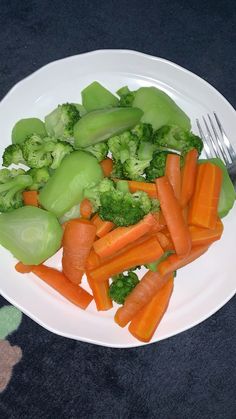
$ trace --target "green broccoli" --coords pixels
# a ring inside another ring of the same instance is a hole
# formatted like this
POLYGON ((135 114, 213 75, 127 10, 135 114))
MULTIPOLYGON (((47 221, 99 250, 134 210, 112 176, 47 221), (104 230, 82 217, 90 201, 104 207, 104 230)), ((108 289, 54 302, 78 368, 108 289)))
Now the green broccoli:
POLYGON ((64 157, 69 154, 73 151, 73 147, 71 145, 64 141, 56 141, 58 142, 54 144, 54 147, 51 153, 52 159, 51 169, 57 169, 60 165, 64 157))
POLYGON ((32 180, 31 176, 27 175, 24 170, 20 169, 14 169, 10 170, 6 169, 2 169, 0 172, 0 212, 7 212, 20 207, 23 206, 22 192, 32 184, 32 180))
POLYGON ((75 104, 66 103, 61 105, 60 105, 48 115, 45 118, 45 125, 48 135, 56 138, 61 140, 73 143, 73 130, 76 123, 80 118, 80 113, 77 108, 75 104))
POLYGON ((123 166, 121 162, 119 161, 117 161, 113 160, 113 167, 111 175, 112 178, 122 179, 126 179, 125 178, 123 171, 123 166))
POLYGON ((101 193, 108 192, 115 190, 114 183, 111 179, 107 178, 104 178, 103 180, 96 185, 91 187, 84 190, 84 198, 88 198, 91 202, 93 207, 93 212, 96 212, 100 206, 101 205, 100 198, 101 193))
POLYGON ((132 180, 141 181, 145 181, 144 177, 143 177, 145 169, 149 166, 150 162, 150 160, 140 160, 134 157, 132 159, 132 157, 125 161, 125 162, 122 168, 123 168, 123 174, 124 174, 123 178, 132 180))
POLYGON ((99 215, 101 219, 107 221, 111 221, 118 226, 128 226, 136 223, 142 219, 145 215, 151 211, 152 207, 152 203, 150 199, 146 193, 139 191, 133 194, 129 193, 123 193, 119 191, 114 188, 113 190, 101 193, 100 194, 100 206, 98 210, 99 215))
POLYGON ((82 150, 89 152, 95 156, 100 163, 103 159, 105 159, 108 153, 108 146, 107 142, 100 142, 88 147, 82 150))
POLYGON ((24 160, 21 148, 19 144, 12 144, 5 148, 2 158, 3 162, 3 166, 7 167, 11 165, 12 164, 17 164, 15 165, 21 164, 25 164, 25 160, 24 160))
POLYGON ((152 142, 153 130, 152 125, 147 123, 141 123, 137 125, 131 130, 132 134, 136 135, 140 141, 147 141, 152 142))
POLYGON ((111 151, 113 159, 116 161, 120 161, 122 164, 128 159, 136 153, 138 145, 138 141, 135 135, 134 135, 129 131, 125 131, 125 132, 119 135, 112 137, 108 140, 108 146, 110 151, 111 151))
POLYGON ((22 150, 23 156, 28 166, 32 168, 38 168, 50 166, 52 163, 52 158, 51 153, 55 146, 54 141, 48 137, 42 138, 35 134, 28 137, 22 145, 22 150))
POLYGON ((130 91, 128 87, 129 86, 125 86, 121 88, 116 92, 120 98, 119 106, 124 107, 131 107, 133 103, 135 96, 136 91, 130 91))
POLYGON ((170 149, 178 151, 183 155, 191 149, 196 148, 200 156, 203 147, 203 143, 201 138, 187 130, 182 128, 178 126, 164 125, 160 129, 156 131, 153 137, 154 144, 156 145, 159 150, 170 149))
POLYGON ((33 168, 27 171, 27 174, 31 176, 32 177, 32 181, 33 183, 27 188, 30 190, 38 190, 42 188, 47 182, 49 180, 50 176, 48 168, 44 167, 42 168, 33 168))
POLYGON ((110 298, 116 302, 118 304, 124 304, 124 302, 126 298, 139 282, 138 276, 133 272, 132 271, 128 271, 126 275, 123 273, 113 277, 112 280, 113 281, 109 288, 109 294, 110 298))
POLYGON ((154 153, 154 155, 149 165, 145 170, 146 179, 148 182, 152 182, 157 178, 163 176, 164 176, 165 172, 166 161, 167 155, 169 153, 162 151, 164 152, 158 152, 154 153))

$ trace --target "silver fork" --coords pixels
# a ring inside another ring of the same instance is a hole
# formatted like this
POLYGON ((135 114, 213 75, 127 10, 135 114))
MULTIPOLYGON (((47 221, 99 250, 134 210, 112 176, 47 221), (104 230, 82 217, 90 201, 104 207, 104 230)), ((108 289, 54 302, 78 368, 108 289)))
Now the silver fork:
POLYGON ((203 129, 199 119, 196 119, 196 123, 199 131, 200 137, 202 138, 204 145, 204 150, 207 158, 217 157, 223 160, 225 164, 233 184, 236 192, 236 153, 216 113, 213 111, 214 118, 207 114, 207 117, 202 117, 204 127, 203 129))

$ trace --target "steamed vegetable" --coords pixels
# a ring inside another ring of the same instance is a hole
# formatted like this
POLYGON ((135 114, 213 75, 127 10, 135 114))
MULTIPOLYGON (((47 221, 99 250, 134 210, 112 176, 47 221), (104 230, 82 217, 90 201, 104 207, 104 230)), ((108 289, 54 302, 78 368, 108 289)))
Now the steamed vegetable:
POLYGON ((22 151, 24 159, 27 165, 32 168, 38 168, 47 167, 51 165, 53 160, 51 154, 55 146, 54 140, 49 137, 42 138, 35 134, 31 135, 24 142, 22 146, 22 151))
POLYGON ((165 175, 165 171, 167 154, 169 153, 162 151, 164 152, 155 152, 152 159, 150 163, 145 170, 146 179, 148 182, 152 182, 157 178, 165 175))
POLYGON ((23 201, 24 205, 28 205, 37 207, 39 206, 38 197, 38 192, 35 190, 25 190, 27 191, 23 191, 22 195, 23 197, 23 201))
POLYGON ((26 174, 31 176, 32 180, 32 184, 29 186, 28 187, 29 190, 33 190, 36 191, 40 189, 46 184, 50 177, 50 175, 49 171, 47 167, 42 167, 44 168, 34 168, 27 171, 26 174))
POLYGON ((125 86, 121 88, 116 92, 120 98, 119 105, 119 106, 124 107, 128 107, 132 106, 134 99, 135 95, 135 91, 130 91, 128 87, 129 86, 125 86))
POLYGON ((108 153, 108 144, 105 142, 100 142, 85 148, 84 151, 89 152, 94 156, 96 157, 99 162, 100 162, 105 159, 108 153))
POLYGON ((14 169, 10 170, 6 169, 1 169, 0 172, 0 212, 7 212, 20 207, 23 205, 22 192, 32 184, 32 180, 31 176, 27 175, 24 170, 20 169, 14 169))
POLYGON ((75 125, 74 130, 74 135, 75 141, 74 143, 76 148, 84 148, 97 143, 105 140, 114 135, 121 133, 126 130, 131 128, 136 125, 139 121, 142 115, 142 110, 135 108, 110 108, 112 109, 101 110, 90 112, 82 117, 75 125))
POLYGON ((64 104, 60 105, 48 115, 45 118, 45 124, 46 130, 48 135, 67 142, 73 143, 74 132, 73 132, 75 124, 77 123, 80 118, 80 114, 75 104, 69 103, 64 104))
POLYGON ((98 183, 103 177, 102 171, 97 159, 90 154, 82 151, 75 151, 64 158, 60 166, 55 171, 50 178, 47 183, 40 192, 39 199, 42 206, 60 217, 68 211, 75 205, 81 202, 83 198, 83 193, 84 189, 92 184, 98 183))
POLYGON ((25 164, 25 161, 22 152, 22 150, 19 144, 12 144, 5 148, 4 152, 2 156, 3 164, 3 166, 8 167, 13 164, 17 165, 20 164, 25 164))
POLYGON ((14 126, 12 132, 12 143, 15 144, 22 144, 28 136, 35 134, 43 138, 47 135, 44 123, 39 119, 37 118, 25 118, 27 119, 22 119, 17 122, 14 126))
POLYGON ((16 258, 25 264, 32 265, 38 265, 53 255, 54 255, 61 245, 62 233, 62 229, 56 217, 52 214, 44 210, 31 206, 26 206, 4 214, 0 214, 0 244, 10 251, 16 258))
POLYGON ((133 106, 141 109, 144 113, 142 117, 142 122, 150 123, 155 130, 156 130, 165 125, 175 124, 184 129, 190 129, 190 119, 165 92, 160 90, 155 87, 141 87, 135 92, 134 99, 132 105, 133 106))
POLYGON ((159 150, 169 151, 165 149, 175 150, 179 152, 183 155, 193 148, 197 149, 199 156, 203 148, 203 143, 200 137, 199 137, 188 130, 176 125, 165 125, 155 132, 153 139, 154 143, 159 150))
POLYGON ((109 290, 109 294, 110 298, 118 304, 124 304, 124 302, 126 298, 139 282, 138 276, 133 272, 132 271, 128 271, 127 275, 123 273, 113 277, 112 279, 112 283, 110 286, 109 290))
POLYGON ((85 108, 88 112, 95 110, 118 106, 119 101, 117 97, 112 94, 112 93, 99 83, 95 81, 89 85, 84 89, 83 89, 81 93, 82 97, 82 103, 85 108))
POLYGON ((97 282, 92 279, 88 271, 86 271, 86 275, 87 277, 88 283, 92 291, 97 310, 100 311, 105 311, 111 309, 113 305, 112 302, 111 298, 109 296, 109 280, 107 279, 106 281, 102 282, 97 282))

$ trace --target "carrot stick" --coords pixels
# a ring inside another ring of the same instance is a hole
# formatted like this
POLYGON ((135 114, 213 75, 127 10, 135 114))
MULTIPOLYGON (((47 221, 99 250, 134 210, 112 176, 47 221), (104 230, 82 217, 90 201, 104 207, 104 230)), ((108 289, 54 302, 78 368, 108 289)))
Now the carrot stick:
POLYGON ((63 271, 67 278, 76 284, 80 283, 85 269, 86 261, 88 257, 94 241, 96 233, 96 228, 93 223, 87 220, 83 219, 75 219, 69 221, 66 226, 65 229, 62 242, 63 248, 63 252, 62 263, 63 271))
POLYGON ((151 198, 157 198, 157 191, 155 185, 155 183, 151 183, 145 182, 128 180, 128 184, 130 192, 133 193, 140 191, 146 192, 151 198))
POLYGON ((87 259, 86 264, 86 268, 87 270, 91 270, 96 268, 102 264, 100 263, 102 263, 100 258, 93 248, 92 248, 87 259))
POLYGON ((174 194, 173 189, 170 184, 167 178, 165 176, 156 179, 156 185, 162 211, 166 221, 168 229, 170 233, 175 249, 176 253, 180 256, 186 256, 190 252, 191 246, 191 240, 189 232, 186 224, 184 220, 181 208, 174 194))
POLYGON ((205 246, 200 246, 192 247, 190 254, 186 257, 182 258, 175 254, 171 255, 165 260, 158 265, 158 270, 159 272, 162 276, 167 275, 183 267, 192 262, 196 259, 198 258, 208 250, 209 246, 210 245, 203 245, 205 246))
POLYGON ((101 238, 114 228, 114 223, 109 221, 104 221, 100 218, 98 214, 94 214, 96 215, 91 220, 96 227, 96 235, 101 238))
POLYGON ((189 210, 188 219, 189 224, 197 225, 198 226, 213 229, 215 228, 217 219, 217 215, 218 203, 221 190, 222 180, 222 170, 217 166, 209 162, 203 164, 198 167, 197 174, 197 179, 194 194, 191 201, 189 210))
POLYGON ((172 275, 168 280, 147 305, 143 307, 132 320, 129 326, 129 332, 136 338, 141 341, 145 342, 149 342, 154 334, 168 307, 171 296, 173 291, 174 280, 172 275))
POLYGON ((222 221, 218 218, 215 229, 207 229, 202 227, 194 226, 189 226, 190 236, 191 236, 192 246, 196 246, 209 245, 215 241, 220 239, 223 232, 223 228, 224 228, 222 221))
POLYGON ((165 175, 168 179, 173 189, 175 196, 178 200, 180 199, 181 181, 180 160, 180 156, 172 153, 167 155, 165 171, 165 175))
POLYGON ((197 172, 197 165, 198 153, 196 149, 191 149, 186 155, 184 165, 182 171, 182 181, 180 197, 180 204, 182 208, 186 207, 186 206, 189 202, 193 196, 196 178, 197 172))
POLYGON ((123 306, 118 309, 115 315, 115 320, 118 325, 124 328, 144 306, 149 303, 156 294, 168 280, 169 276, 162 276, 157 272, 148 271, 141 280, 126 298, 123 306))
POLYGON ((15 266, 16 271, 23 274, 26 273, 30 273, 32 271, 33 265, 26 265, 21 262, 18 262, 15 266))
POLYGON ((38 193, 39 192, 34 190, 32 190, 27 191, 23 191, 22 196, 23 194, 23 199, 24 205, 36 206, 37 207, 39 206, 38 193))
POLYGON ((71 281, 67 279, 63 273, 55 269, 42 264, 33 266, 32 272, 54 289, 64 297, 74 304, 78 306, 83 309, 86 309, 88 305, 89 305, 93 298, 90 294, 81 287, 72 283, 71 281))
POLYGON ((164 254, 163 250, 160 245, 156 237, 151 237, 141 243, 122 253, 116 256, 115 256, 99 267, 95 269, 90 271, 90 274, 93 279, 97 281, 103 281, 112 276, 138 265, 144 265, 151 262, 156 260, 164 254))
POLYGON ((105 311, 111 309, 113 306, 112 300, 109 296, 109 278, 105 281, 101 282, 94 281, 91 277, 89 273, 86 270, 86 274, 89 285, 92 291, 95 303, 98 311, 105 311))
POLYGON ((160 244, 164 251, 173 250, 174 248, 174 246, 172 241, 163 231, 161 232, 157 232, 157 237, 160 244))
POLYGON ((158 232, 162 230, 166 225, 166 223, 163 216, 162 215, 161 211, 156 212, 152 213, 153 217, 154 217, 156 222, 151 229, 152 232, 158 232))
POLYGON ((80 206, 80 213, 81 217, 86 218, 84 219, 89 219, 91 216, 93 212, 93 208, 91 203, 89 199, 85 198, 81 201, 80 206))
POLYGON ((105 177, 109 177, 110 176, 113 169, 113 163, 112 159, 111 159, 107 157, 108 158, 106 158, 100 162, 101 167, 103 171, 103 173, 105 177))
POLYGON ((153 225, 156 224, 155 219, 150 212, 149 214, 136 224, 128 227, 119 227, 113 230, 98 240, 94 241, 93 247, 96 253, 102 258, 107 257, 113 255, 118 251, 123 248, 127 245, 133 242, 145 234, 149 232, 153 225))

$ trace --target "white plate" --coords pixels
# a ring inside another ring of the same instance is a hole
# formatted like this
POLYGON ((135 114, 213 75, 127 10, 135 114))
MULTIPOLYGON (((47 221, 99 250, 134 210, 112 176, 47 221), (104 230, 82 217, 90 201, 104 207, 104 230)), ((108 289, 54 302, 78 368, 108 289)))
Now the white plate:
MULTIPOLYGON (((210 85, 194 74, 166 60, 127 50, 100 50, 59 60, 42 68, 16 85, 6 96, 0 104, 1 150, 10 143, 11 129, 17 120, 24 117, 37 116, 42 118, 58 104, 65 102, 80 102, 80 91, 92 81, 97 80, 114 92, 123 85, 128 85, 131 90, 139 87, 152 85, 161 88, 169 94, 191 118, 193 129, 196 133, 195 118, 214 110, 223 122, 230 138, 235 140, 236 124, 235 111, 225 98, 210 85)), ((1 265, 0 286, 1 294, 9 301, 38 323, 54 333, 79 340, 112 347, 132 347, 143 345, 131 336, 127 329, 122 329, 113 322, 115 310, 97 313, 93 302, 85 312, 75 307, 34 276, 17 274, 14 269, 14 259, 6 250, 0 248, 1 265)), ((234 295, 236 287, 236 264, 235 251, 236 205, 228 217, 224 220, 225 230, 222 239, 197 261, 179 271, 176 279, 174 292, 167 312, 153 338, 152 343, 181 332, 201 322, 219 309, 234 295)), ((52 259, 52 264, 58 267, 60 259, 58 255, 52 259)))

